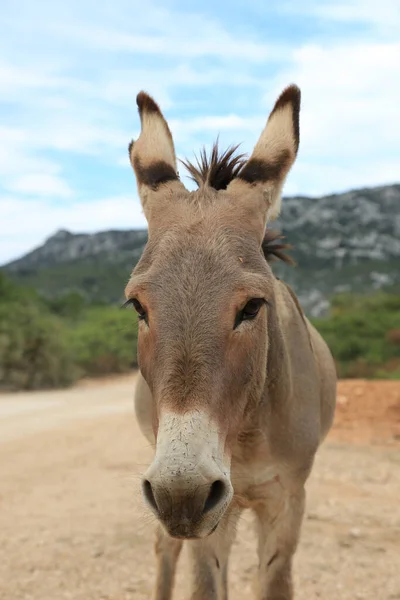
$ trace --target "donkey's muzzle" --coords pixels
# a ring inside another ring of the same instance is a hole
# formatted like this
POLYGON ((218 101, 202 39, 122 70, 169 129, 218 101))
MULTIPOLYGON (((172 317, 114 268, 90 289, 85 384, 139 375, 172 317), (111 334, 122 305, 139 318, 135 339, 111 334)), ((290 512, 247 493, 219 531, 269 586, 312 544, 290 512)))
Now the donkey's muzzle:
POLYGON ((230 480, 230 462, 228 457, 224 455, 224 440, 220 434, 219 427, 206 412, 197 409, 179 414, 165 412, 161 414, 157 436, 155 457, 145 476, 143 483, 143 493, 145 501, 171 536, 182 538, 206 537, 217 525, 231 502, 233 490, 230 480))
POLYGON ((196 482, 176 477, 167 483, 148 479, 143 480, 143 494, 146 501, 171 536, 185 539, 205 537, 215 530, 232 497, 232 487, 229 481, 222 478, 214 480, 210 483, 202 481, 196 482))

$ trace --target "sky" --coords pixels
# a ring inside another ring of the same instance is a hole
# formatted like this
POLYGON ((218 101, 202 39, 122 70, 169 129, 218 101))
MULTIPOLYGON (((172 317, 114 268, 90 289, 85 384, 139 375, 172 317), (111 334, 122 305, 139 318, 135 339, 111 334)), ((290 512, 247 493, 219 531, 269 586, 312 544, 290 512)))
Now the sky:
POLYGON ((190 2, 179 0, 67 0, 2 0, 0 10, 0 265, 27 252, 61 228, 76 232, 92 232, 107 229, 143 228, 146 224, 137 195, 136 182, 128 160, 127 143, 139 135, 139 121, 135 98, 140 89, 149 92, 160 105, 173 133, 178 158, 192 158, 219 137, 221 147, 239 143, 241 152, 251 153, 278 95, 289 83, 296 83, 302 90, 301 139, 298 157, 284 188, 284 195, 321 195, 362 187, 400 182, 400 0, 229 0, 190 2))

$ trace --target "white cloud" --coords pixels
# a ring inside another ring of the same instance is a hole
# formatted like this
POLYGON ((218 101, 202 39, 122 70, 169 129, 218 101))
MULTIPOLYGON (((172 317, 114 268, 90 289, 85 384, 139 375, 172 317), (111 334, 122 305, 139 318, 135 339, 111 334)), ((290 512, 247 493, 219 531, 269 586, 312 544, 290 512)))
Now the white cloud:
POLYGON ((399 151, 400 125, 398 110, 400 103, 400 44, 372 42, 323 45, 305 45, 295 50, 293 66, 278 76, 264 101, 270 110, 276 97, 288 81, 295 81, 302 89, 302 98, 300 148, 298 163, 290 177, 294 187, 303 193, 328 193, 335 190, 367 185, 390 183, 400 180, 400 155, 399 151))
POLYGON ((94 95, 95 91, 92 84, 78 78, 67 76, 62 73, 62 67, 49 66, 45 64, 37 64, 34 69, 22 66, 17 63, 6 62, 4 58, 0 64, 0 99, 3 101, 11 100, 24 107, 29 108, 33 107, 39 98, 42 103, 43 99, 51 98, 54 93, 59 94, 59 101, 64 100, 64 106, 66 101, 65 94, 94 95))
POLYGON ((81 120, 65 119, 56 114, 44 116, 40 121, 29 123, 24 127, 0 127, 0 137, 2 141, 0 148, 0 167, 1 183, 3 188, 20 194, 68 197, 72 195, 72 185, 63 173, 63 163, 65 152, 95 156, 106 162, 115 154, 115 165, 122 148, 126 148, 130 137, 128 133, 81 120))
MULTIPOLYGON (((280 10, 319 18, 327 22, 348 23, 358 25, 368 25, 374 32, 387 34, 394 33, 397 37, 400 18, 400 5, 398 0, 381 0, 378 2, 374 0, 333 0, 329 1, 311 0, 305 2, 301 0, 286 0, 280 5, 280 10)), ((340 30, 336 33, 340 37, 340 30)))
POLYGON ((197 153, 206 142, 206 138, 214 140, 220 135, 221 140, 220 145, 221 149, 224 144, 230 145, 242 143, 244 137, 247 141, 250 135, 257 135, 261 133, 266 121, 266 116, 261 115, 252 117, 245 118, 236 114, 228 114, 226 115, 210 115, 202 117, 189 118, 185 119, 170 119, 168 122, 176 145, 181 156, 185 156, 194 152, 197 153), (196 141, 200 136, 199 142, 196 141))
POLYGON ((20 128, 14 128, 0 127, 0 135, 2 142, 0 149, 0 171, 2 187, 6 190, 19 194, 51 196, 63 198, 70 197, 72 193, 71 187, 62 175, 61 166, 54 160, 45 157, 38 153, 38 147, 32 142, 31 131, 20 128))
POLYGON ((346 0, 346 2, 329 2, 325 5, 321 3, 313 4, 316 14, 326 19, 344 22, 358 23, 363 22, 371 25, 375 29, 389 29, 394 32, 398 33, 398 27, 400 19, 400 6, 398 0, 381 0, 377 3, 376 0, 346 0))
POLYGON ((214 86, 226 86, 245 89, 250 86, 262 91, 267 87, 264 79, 249 73, 246 69, 238 70, 233 74, 231 70, 221 67, 216 67, 208 64, 200 68, 193 68, 185 56, 184 61, 168 69, 153 68, 149 69, 142 68, 130 69, 113 69, 100 85, 96 87, 97 99, 101 98, 109 103, 116 104, 132 109, 138 91, 143 90, 153 95, 163 110, 167 111, 173 107, 172 90, 197 88, 195 94, 207 94, 207 88, 214 86))
POLYGON ((57 175, 42 173, 38 173, 34 174, 26 174, 12 179, 5 187, 9 190, 16 193, 37 196, 47 196, 67 198, 72 196, 72 191, 67 182, 57 175))
POLYGON ((146 4, 146 20, 142 25, 140 18, 142 5, 138 6, 137 18, 131 20, 127 14, 126 23, 120 24, 119 29, 108 26, 93 25, 89 21, 83 25, 75 23, 57 24, 49 24, 54 33, 74 40, 87 47, 112 52, 122 52, 146 55, 156 55, 164 57, 194 58, 199 57, 211 57, 260 63, 270 60, 281 61, 288 50, 287 46, 256 41, 250 37, 234 35, 214 21, 197 14, 186 12, 179 13, 171 10, 151 7, 150 3, 146 4), (146 30, 157 30, 153 33, 146 33, 146 30), (158 28, 153 26, 158 23, 158 28))
POLYGON ((0 93, 2 98, 3 98, 12 91, 13 92, 28 88, 44 88, 53 87, 55 83, 52 79, 47 76, 40 73, 35 73, 29 70, 2 63, 4 64, 0 64, 0 93))
POLYGON ((213 132, 224 131, 228 130, 232 132, 246 130, 246 131, 251 130, 251 131, 259 129, 263 117, 251 117, 245 118, 235 114, 228 114, 226 115, 214 116, 210 115, 202 117, 198 117, 185 120, 175 119, 170 119, 169 121, 171 128, 177 131, 177 133, 184 131, 190 133, 197 133, 208 130, 213 132))
POLYGON ((363 162, 349 167, 334 161, 330 164, 320 163, 316 161, 298 160, 289 176, 283 191, 284 195, 304 195, 304 189, 307 189, 307 196, 320 196, 332 193, 341 193, 353 189, 386 185, 399 182, 400 161, 383 159, 363 162))

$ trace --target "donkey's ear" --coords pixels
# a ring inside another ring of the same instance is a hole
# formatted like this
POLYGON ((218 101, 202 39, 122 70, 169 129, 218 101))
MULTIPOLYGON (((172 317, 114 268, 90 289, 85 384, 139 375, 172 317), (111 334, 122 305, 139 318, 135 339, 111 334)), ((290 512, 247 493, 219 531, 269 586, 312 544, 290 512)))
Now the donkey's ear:
POLYGON ((137 95, 137 103, 141 124, 141 133, 136 142, 132 141, 129 146, 129 157, 136 176, 139 194, 146 218, 149 219, 152 203, 157 201, 157 192, 161 190, 168 193, 168 188, 181 190, 185 188, 179 180, 174 146, 172 136, 167 123, 163 116, 159 107, 151 97, 142 91, 137 95))
POLYGON ((242 169, 239 175, 228 187, 229 193, 245 193, 247 189, 251 189, 253 194, 260 191, 261 205, 265 218, 264 227, 267 220, 276 218, 280 212, 281 198, 281 191, 286 177, 296 158, 299 145, 299 124, 300 102, 301 97, 300 90, 296 85, 291 85, 284 90, 276 102, 265 127, 249 159, 242 169))

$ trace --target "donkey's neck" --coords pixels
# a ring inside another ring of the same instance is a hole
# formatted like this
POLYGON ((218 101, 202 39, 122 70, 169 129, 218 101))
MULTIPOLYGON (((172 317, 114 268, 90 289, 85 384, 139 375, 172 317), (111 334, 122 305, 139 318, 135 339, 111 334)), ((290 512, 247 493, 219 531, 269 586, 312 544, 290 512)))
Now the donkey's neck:
POLYGON ((270 418, 271 414, 283 411, 293 396, 296 383, 293 377, 294 366, 292 357, 298 353, 308 355, 313 361, 313 353, 306 319, 296 297, 291 289, 284 283, 279 280, 274 281, 274 301, 268 311, 268 347, 265 383, 262 390, 251 398, 245 428, 249 429, 258 427, 262 421, 270 418))

